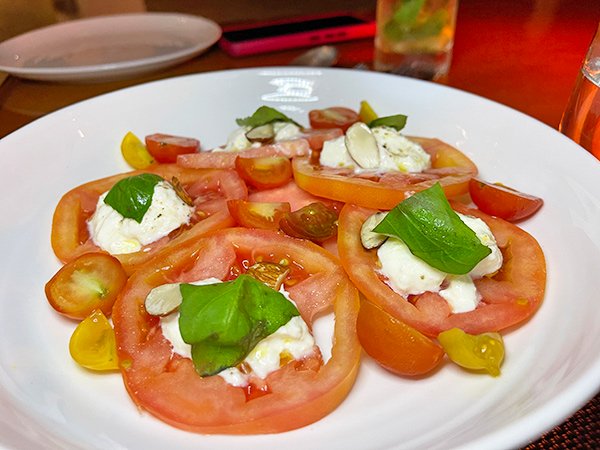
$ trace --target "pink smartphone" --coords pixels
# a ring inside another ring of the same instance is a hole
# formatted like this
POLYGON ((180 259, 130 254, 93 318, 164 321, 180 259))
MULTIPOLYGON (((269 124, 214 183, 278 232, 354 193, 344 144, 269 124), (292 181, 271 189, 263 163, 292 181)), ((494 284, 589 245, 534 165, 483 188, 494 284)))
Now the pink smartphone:
POLYGON ((335 14, 297 18, 265 23, 234 27, 224 29, 222 37, 219 42, 222 49, 232 56, 243 56, 301 47, 311 46, 362 38, 373 37, 375 33, 375 21, 367 20, 351 14, 335 14))

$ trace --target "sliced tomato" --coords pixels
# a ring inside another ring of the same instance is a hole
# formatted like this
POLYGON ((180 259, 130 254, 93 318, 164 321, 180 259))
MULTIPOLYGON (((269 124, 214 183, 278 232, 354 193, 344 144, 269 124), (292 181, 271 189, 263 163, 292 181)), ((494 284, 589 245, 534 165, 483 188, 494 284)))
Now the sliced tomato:
POLYGON ((312 128, 341 128, 344 132, 354 123, 359 121, 358 113, 346 107, 330 107, 325 109, 311 110, 309 113, 309 121, 312 128))
POLYGON ((242 200, 229 200, 227 203, 228 210, 236 222, 238 224, 244 227, 275 230, 279 230, 279 221, 287 213, 291 212, 290 204, 286 202, 254 202, 242 200))
POLYGON ((367 207, 383 209, 391 209, 410 194, 430 187, 437 182, 441 184, 447 196, 452 197, 467 193, 469 181, 477 172, 477 167, 467 156, 453 147, 437 139, 417 138, 412 139, 421 144, 426 152, 431 156, 432 168, 420 173, 410 173, 392 172, 382 175, 374 172, 357 174, 348 169, 337 169, 325 167, 311 163, 310 158, 294 158, 293 163, 294 178, 299 187, 314 195, 367 207))
POLYGON ((336 235, 338 214, 334 210, 329 208, 319 201, 308 205, 296 211, 285 213, 279 222, 280 229, 290 236, 306 239, 319 243, 331 238, 336 235))
POLYGON ((331 140, 343 136, 344 132, 341 128, 328 128, 318 129, 312 128, 314 129, 302 129, 301 137, 307 140, 311 149, 313 150, 320 151, 322 148, 325 141, 331 140))
POLYGON ((326 203, 333 203, 330 201, 313 195, 299 188, 295 182, 291 181, 289 183, 280 187, 262 191, 257 191, 249 193, 248 200, 256 202, 286 202, 290 204, 292 211, 297 210, 312 203, 320 201, 326 203))
POLYGON ((111 324, 101 310, 94 310, 89 316, 83 319, 76 328, 71 337, 69 344, 69 351, 73 359, 83 367, 91 370, 100 371, 119 370, 115 334, 111 324))
POLYGON ((491 229, 502 252, 504 260, 503 266, 495 275, 475 280, 475 284, 483 299, 474 311, 454 314, 444 299, 437 293, 429 292, 407 298, 393 291, 378 274, 378 261, 376 249, 367 250, 361 245, 360 230, 363 222, 376 211, 348 204, 341 211, 338 224, 338 249, 342 264, 358 289, 372 302, 393 316, 428 336, 435 337, 441 332, 455 327, 472 334, 502 330, 525 321, 537 310, 543 299, 546 280, 546 268, 544 255, 537 241, 529 234, 515 225, 501 219, 489 216, 479 211, 454 202, 452 208, 461 213, 481 218, 491 229))
POLYGON ((254 147, 240 151, 206 151, 178 156, 177 164, 183 167, 192 168, 208 168, 231 169, 235 169, 235 161, 237 157, 249 158, 271 156, 284 156, 290 158, 297 156, 304 156, 310 154, 310 147, 307 139, 293 139, 295 140, 281 141, 273 144, 263 145, 259 147, 254 147))
POLYGON ((168 236, 146 246, 138 252, 127 254, 115 255, 121 262, 127 273, 131 273, 138 265, 149 259, 162 247, 174 242, 180 241, 211 230, 233 225, 233 220, 226 209, 226 199, 247 198, 247 188, 235 171, 187 169, 171 164, 159 164, 146 171, 136 171, 121 174, 86 183, 71 190, 62 197, 54 212, 51 235, 52 247, 57 257, 65 263, 85 253, 101 251, 90 239, 86 221, 93 215, 99 196, 110 189, 117 181, 130 176, 145 172, 155 173, 167 180, 177 177, 181 185, 194 201, 197 213, 193 219, 191 227, 183 227, 173 232, 168 236))
POLYGON ((233 228, 215 232, 183 245, 178 245, 142 267, 132 275, 124 291, 113 308, 113 318, 122 373, 127 390, 136 404, 169 424, 183 429, 202 433, 239 434, 275 433, 298 428, 319 420, 337 407, 344 399, 353 385, 359 365, 360 347, 356 334, 356 321, 359 305, 358 294, 336 259, 321 248, 309 242, 287 237, 277 232, 233 228), (314 319, 329 311, 335 315, 331 356, 325 364, 318 355, 286 364, 265 379, 259 396, 249 395, 244 388, 232 386, 219 376, 200 377, 195 371, 192 361, 173 352, 172 345, 163 336, 158 318, 147 314, 144 307, 145 298, 151 289, 166 282, 185 281, 210 277, 229 279, 257 261, 279 263, 287 260, 291 269, 285 281, 286 289, 296 304, 304 320, 312 327, 314 319))
POLYGON ((87 253, 75 259, 61 268, 48 282, 45 287, 46 296, 51 306, 58 312, 68 317, 81 320, 87 317, 95 310, 101 311, 106 316, 110 316, 114 302, 127 280, 127 276, 119 260, 105 253, 87 253))
POLYGON ((279 156, 266 156, 268 157, 247 158, 237 157, 235 161, 235 166, 237 171, 240 176, 246 183, 255 188, 261 190, 279 187, 286 184, 291 180, 292 176, 291 162, 287 157, 279 156))
POLYGON ((489 183, 478 178, 472 178, 469 184, 469 192, 473 201, 479 209, 487 214, 499 217, 512 222, 524 219, 531 216, 540 209, 543 204, 543 200, 538 197, 523 193, 503 185, 495 183, 489 183))
POLYGON ((158 163, 175 163, 178 155, 198 152, 200 148, 200 144, 199 140, 192 138, 176 136, 166 134, 156 133, 145 137, 145 143, 148 151, 158 163))
POLYGON ((358 338, 364 350, 383 367, 394 373, 405 376, 414 376, 423 375, 431 371, 441 363, 444 353, 439 345, 415 329, 389 314, 378 306, 363 298, 358 316, 357 327, 358 338))

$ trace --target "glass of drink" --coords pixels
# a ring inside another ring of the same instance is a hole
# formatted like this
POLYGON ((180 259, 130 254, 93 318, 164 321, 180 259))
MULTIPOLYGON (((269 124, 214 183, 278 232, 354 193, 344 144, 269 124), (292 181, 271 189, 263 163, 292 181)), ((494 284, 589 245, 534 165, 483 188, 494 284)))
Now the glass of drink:
POLYGON ((446 76, 450 66, 454 37, 458 0, 377 0, 377 33, 375 39, 375 49, 374 66, 375 70, 430 80, 437 80, 446 76))
POLYGON ((573 91, 563 114, 559 127, 560 131, 593 154, 596 158, 600 159, 600 23, 598 29, 585 58, 573 91))

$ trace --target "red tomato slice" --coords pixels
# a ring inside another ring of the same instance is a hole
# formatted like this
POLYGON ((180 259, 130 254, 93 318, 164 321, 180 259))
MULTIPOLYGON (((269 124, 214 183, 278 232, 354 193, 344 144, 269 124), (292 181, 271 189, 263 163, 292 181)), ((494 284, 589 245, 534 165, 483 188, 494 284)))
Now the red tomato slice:
POLYGON ((286 202, 254 202, 242 200, 229 200, 227 203, 228 210, 238 225, 248 228, 254 228, 274 230, 279 230, 279 221, 287 213, 291 211, 290 204, 286 202))
POLYGON ((214 232, 185 245, 179 245, 143 266, 133 274, 113 309, 113 318, 122 373, 127 390, 136 404, 169 424, 187 430, 203 433, 252 434, 281 432, 301 427, 319 420, 337 407, 344 399, 353 385, 359 365, 360 347, 356 335, 356 321, 359 305, 358 294, 336 259, 318 246, 270 231, 234 228, 214 232), (265 378, 262 395, 256 397, 248 396, 244 388, 231 386, 218 376, 200 377, 196 373, 191 360, 173 353, 171 345, 162 335, 158 318, 146 314, 144 306, 145 297, 151 289, 166 282, 214 277, 225 279, 258 260, 279 262, 285 259, 290 262, 291 271, 285 286, 310 328, 315 317, 333 309, 335 319, 332 356, 325 364, 317 357, 289 363, 265 378))
POLYGON ((195 153, 200 149, 200 143, 197 139, 170 135, 157 133, 145 137, 145 142, 147 149, 156 161, 160 163, 175 163, 178 155, 182 154, 195 153))
POLYGON ((235 161, 235 166, 237 171, 241 178, 254 188, 261 190, 279 187, 288 183, 292 177, 291 161, 286 157, 280 156, 266 156, 268 157, 247 158, 237 157, 235 161))
POLYGON ((409 173, 391 172, 381 176, 375 173, 356 175, 351 170, 329 168, 312 164, 308 158, 294 158, 293 163, 294 178, 299 187, 314 195, 367 207, 385 209, 391 209, 410 194, 430 187, 437 182, 441 184, 447 196, 451 197, 464 194, 468 191, 469 179, 477 173, 477 167, 468 157, 455 148, 436 139, 418 138, 410 137, 422 145, 425 151, 431 155, 432 168, 421 173, 409 173))
POLYGON ((378 276, 377 269, 379 263, 375 250, 366 250, 361 244, 360 229, 363 222, 376 211, 347 204, 341 211, 338 224, 338 249, 342 264, 358 289, 372 302, 393 316, 428 336, 436 337, 440 332, 455 327, 472 334, 501 330, 525 321, 536 311, 543 299, 546 280, 546 266, 543 252, 536 240, 525 231, 510 223, 459 204, 452 204, 455 210, 464 214, 476 216, 485 221, 492 231, 504 257, 503 267, 493 276, 475 280, 475 284, 483 299, 475 310, 454 315, 444 299, 436 293, 428 292, 408 299, 395 292, 378 276))
POLYGON ((312 128, 341 128, 344 132, 354 123, 359 121, 358 113, 348 108, 342 107, 331 107, 323 109, 309 111, 309 121, 312 128))
POLYGON ((95 310, 101 310, 106 317, 110 316, 114 302, 127 281, 127 276, 118 259, 104 253, 87 253, 75 259, 61 268, 45 286, 46 296, 51 306, 58 312, 68 317, 81 320, 87 317, 95 310))
POLYGON ((282 141, 272 144, 255 147, 240 151, 206 151, 178 156, 177 164, 183 167, 192 168, 210 168, 231 169, 235 169, 235 161, 237 157, 249 158, 271 156, 284 156, 290 158, 297 156, 304 156, 310 154, 310 147, 307 139, 293 139, 295 140, 282 141))
POLYGON ((324 141, 332 140, 344 135, 344 131, 340 128, 325 128, 323 129, 303 129, 302 132, 301 137, 305 139, 309 142, 309 145, 312 150, 320 151, 322 149, 324 141))
POLYGON ((180 241, 208 231, 233 225, 233 221, 225 206, 226 199, 247 198, 247 188, 235 171, 187 169, 174 165, 162 164, 145 171, 135 171, 117 175, 86 183, 71 190, 62 197, 54 212, 51 235, 52 247, 57 257, 65 263, 84 253, 101 251, 92 242, 89 235, 86 222, 94 212, 99 196, 111 188, 118 180, 144 172, 156 173, 169 181, 175 176, 195 201, 197 214, 191 227, 178 229, 169 236, 148 245, 138 252, 128 254, 116 255, 123 265, 127 273, 131 273, 138 265, 149 259, 162 247, 168 244, 180 241), (216 198, 218 205, 217 211, 211 210, 209 200, 214 208, 216 198), (208 210, 204 209, 205 204, 209 206, 208 210))
POLYGON ((505 220, 512 221, 517 221, 529 217, 539 210, 543 204, 543 200, 538 197, 523 193, 503 185, 489 183, 477 178, 472 178, 469 183, 469 192, 473 201, 479 209, 487 214, 499 217, 505 220))
POLYGON ((383 367, 394 373, 405 376, 416 376, 425 374, 431 371, 441 363, 444 353, 441 347, 436 343, 415 329, 402 322, 369 301, 362 298, 357 324, 357 331, 360 343, 364 350, 383 367))
POLYGON ((254 202, 286 202, 290 204, 292 212, 317 201, 328 202, 328 200, 315 196, 299 188, 295 182, 292 181, 287 184, 280 187, 262 191, 256 191, 249 194, 248 199, 254 202))

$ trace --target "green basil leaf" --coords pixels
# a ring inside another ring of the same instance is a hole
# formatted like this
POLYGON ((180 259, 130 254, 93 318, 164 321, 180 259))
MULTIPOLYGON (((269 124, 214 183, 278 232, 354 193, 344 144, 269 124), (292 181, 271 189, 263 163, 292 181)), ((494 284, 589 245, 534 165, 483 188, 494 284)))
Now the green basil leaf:
POLYGON ((441 184, 437 183, 430 188, 415 194, 403 201, 388 213, 384 220, 375 227, 374 231, 385 235, 397 237, 403 240, 413 254, 437 269, 450 274, 466 274, 491 252, 488 246, 483 245, 473 230, 466 225, 452 209, 445 196, 441 184))
POLYGON ((395 129, 399 131, 405 127, 407 120, 407 116, 405 115, 398 114, 396 115, 382 117, 375 119, 368 124, 369 128, 373 128, 379 126, 387 126, 395 129))
POLYGON ((236 119, 236 123, 240 126, 248 126, 253 128, 277 121, 289 122, 301 127, 299 124, 284 114, 268 106, 261 106, 249 117, 236 119))
POLYGON ((212 375, 227 367, 235 366, 243 360, 259 341, 273 333, 295 316, 299 315, 298 309, 279 292, 272 289, 249 275, 241 275, 233 281, 206 285, 181 284, 180 288, 183 300, 180 306, 179 328, 184 342, 192 345, 192 358, 197 371, 202 376, 212 375))
POLYGON ((139 223, 143 220, 144 215, 151 206, 154 189, 159 182, 164 181, 160 176, 153 174, 146 173, 126 178, 119 181, 112 187, 104 199, 104 203, 110 206, 124 217, 132 219, 139 223))

